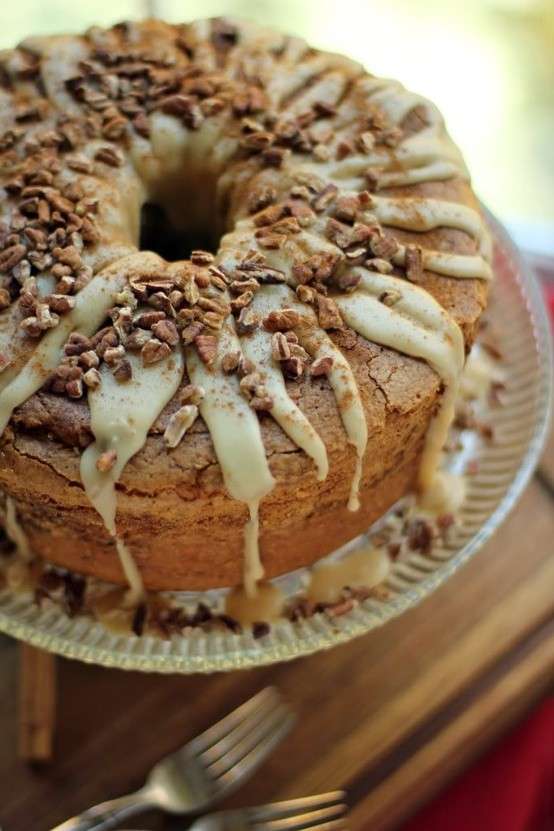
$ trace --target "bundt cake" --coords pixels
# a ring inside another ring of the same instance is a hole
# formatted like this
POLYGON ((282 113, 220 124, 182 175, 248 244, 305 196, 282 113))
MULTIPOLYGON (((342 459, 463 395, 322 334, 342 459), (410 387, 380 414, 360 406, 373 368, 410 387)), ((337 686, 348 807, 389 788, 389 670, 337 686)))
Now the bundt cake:
POLYGON ((34 37, 0 54, 0 502, 7 532, 31 555, 79 573, 130 586, 132 600, 146 589, 203 589, 244 584, 251 594, 264 573, 269 578, 313 562, 364 530, 412 487, 424 494, 432 485, 452 414, 458 379, 489 293, 490 241, 462 159, 434 105, 395 82, 374 77, 349 59, 310 48, 303 40, 242 21, 214 19, 174 26, 155 20, 91 29, 82 36, 34 37))

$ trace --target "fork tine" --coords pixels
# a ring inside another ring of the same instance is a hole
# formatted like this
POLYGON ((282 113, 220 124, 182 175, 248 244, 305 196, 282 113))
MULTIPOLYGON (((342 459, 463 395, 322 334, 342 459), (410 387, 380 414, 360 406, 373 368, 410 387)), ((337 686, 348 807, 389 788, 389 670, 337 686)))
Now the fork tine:
POLYGON ((288 713, 277 728, 268 734, 233 766, 215 779, 215 784, 219 792, 228 791, 252 773, 265 758, 279 743, 291 728, 295 720, 292 714, 288 713))
POLYGON ((288 716, 288 709, 283 705, 272 711, 263 719, 246 735, 238 742, 227 750, 220 758, 213 761, 206 759, 206 765, 211 776, 217 779, 230 769, 236 766, 261 743, 267 738, 270 738, 288 716))
MULTIPOLYGON (((318 823, 310 824, 301 826, 301 831, 307 831, 313 827, 317 831, 346 831, 347 827, 345 823, 346 818, 344 814, 341 818, 331 820, 320 824, 318 823)), ((269 826, 265 824, 257 827, 257 831, 269 831, 269 826)))
POLYGON ((346 798, 346 793, 341 790, 320 794, 287 800, 260 806, 249 809, 249 817, 255 822, 280 819, 288 816, 292 814, 297 814, 310 809, 318 809, 327 806, 338 804, 342 804, 346 798))
POLYGON ((277 709, 286 710, 286 706, 276 697, 267 696, 256 710, 251 712, 231 730, 214 744, 200 753, 199 760, 205 765, 210 765, 225 755, 255 732, 263 723, 273 716, 277 709))
POLYGON ((280 695, 274 687, 266 687, 258 693, 235 709, 191 741, 187 746, 193 753, 200 753, 221 739, 245 719, 251 716, 260 707, 265 707, 270 702, 280 703, 281 699, 280 695))
POLYGON ((277 820, 271 820, 260 823, 256 823, 255 827, 269 831, 300 831, 300 829, 305 829, 317 827, 318 831, 325 825, 328 826, 332 823, 339 823, 344 816, 347 809, 345 805, 339 803, 307 812, 293 815, 277 820))

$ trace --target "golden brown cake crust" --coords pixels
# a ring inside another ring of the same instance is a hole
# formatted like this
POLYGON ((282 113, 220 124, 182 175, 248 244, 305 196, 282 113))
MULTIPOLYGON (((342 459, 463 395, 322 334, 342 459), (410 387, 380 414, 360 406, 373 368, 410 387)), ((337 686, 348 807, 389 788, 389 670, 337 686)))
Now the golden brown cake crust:
MULTIPOLYGON (((331 336, 350 364, 360 391, 369 432, 360 493, 361 509, 353 514, 346 507, 356 454, 348 442, 333 393, 326 377, 287 382, 288 393, 323 439, 329 459, 329 477, 318 483, 312 461, 291 441, 269 415, 260 415, 263 441, 276 487, 261 503, 261 553, 268 578, 311 563, 364 530, 413 485, 428 426, 443 392, 439 376, 424 362, 369 342, 347 327, 331 336)), ((169 415, 178 407, 172 400, 160 416, 143 447, 127 465, 118 484, 118 530, 133 553, 147 589, 201 589, 239 584, 242 572, 243 530, 247 515, 246 506, 228 496, 208 429, 200 417, 177 448, 168 451, 162 437, 169 415)), ((78 451, 92 440, 87 402, 70 400, 42 390, 17 409, 0 443, 0 490, 16 500, 19 518, 34 551, 45 559, 75 571, 116 582, 124 580, 114 544, 80 484, 78 451)), ((419 281, 460 324, 468 350, 487 299, 487 285, 483 280, 447 278, 425 270, 419 281)), ((439 251, 473 254, 477 244, 468 234, 448 227, 424 233, 387 229, 399 242, 439 251)), ((459 177, 445 181, 382 189, 380 195, 430 197, 475 207, 477 203, 468 184, 459 177)))

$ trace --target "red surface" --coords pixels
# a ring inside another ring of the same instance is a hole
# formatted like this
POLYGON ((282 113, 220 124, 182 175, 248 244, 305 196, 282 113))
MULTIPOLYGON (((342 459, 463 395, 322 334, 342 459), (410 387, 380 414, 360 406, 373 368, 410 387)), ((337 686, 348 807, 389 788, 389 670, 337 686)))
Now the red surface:
POLYGON ((544 289, 552 323, 554 324, 554 283, 549 285, 545 285, 544 289))
POLYGON ((545 701, 520 725, 414 818, 402 827, 402 831, 554 831, 554 696, 545 701))

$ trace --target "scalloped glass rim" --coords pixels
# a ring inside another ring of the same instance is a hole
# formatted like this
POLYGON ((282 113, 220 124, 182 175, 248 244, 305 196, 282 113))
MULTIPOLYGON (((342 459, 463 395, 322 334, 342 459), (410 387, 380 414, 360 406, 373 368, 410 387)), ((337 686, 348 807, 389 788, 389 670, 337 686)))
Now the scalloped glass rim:
POLYGON ((238 634, 197 630, 165 640, 148 636, 118 635, 86 617, 69 618, 58 609, 41 610, 27 597, 5 591, 0 594, 0 631, 38 647, 81 661, 126 669, 172 673, 213 672, 266 665, 306 655, 340 644, 377 628, 420 602, 436 589, 483 546, 511 510, 530 479, 543 447, 550 421, 553 362, 549 322, 538 282, 522 261, 515 247, 498 221, 486 210, 501 262, 504 313, 509 319, 510 342, 519 345, 508 374, 508 399, 500 417, 500 441, 484 452, 480 471, 472 477, 459 531, 449 546, 426 557, 415 554, 406 561, 394 564, 388 583, 392 595, 386 600, 368 599, 347 614, 332 620, 321 614, 294 623, 284 620, 273 625, 269 634, 256 641, 250 631, 238 634), (509 305, 508 292, 519 300, 519 304, 509 305))

